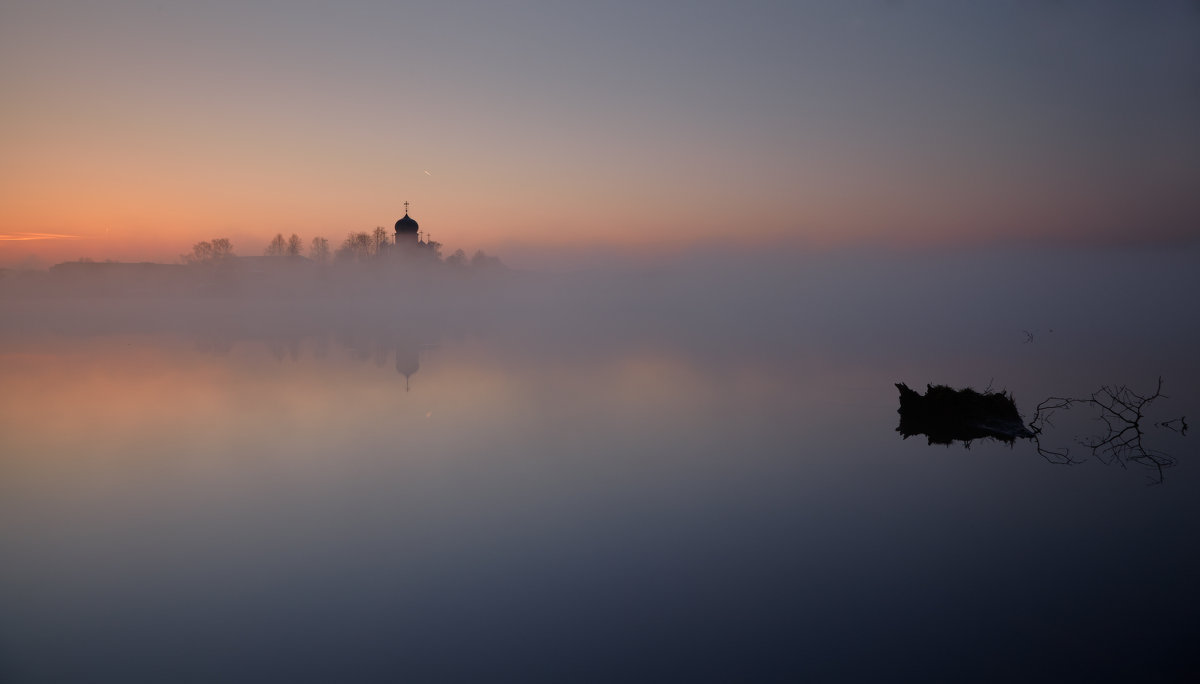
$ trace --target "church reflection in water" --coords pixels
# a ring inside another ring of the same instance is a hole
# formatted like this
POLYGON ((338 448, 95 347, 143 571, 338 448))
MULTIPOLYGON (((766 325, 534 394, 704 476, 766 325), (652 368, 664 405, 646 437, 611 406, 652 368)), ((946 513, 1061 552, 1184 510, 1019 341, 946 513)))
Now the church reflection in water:
POLYGON ((423 327, 405 329, 343 329, 334 334, 339 346, 350 358, 364 362, 368 361, 381 368, 393 365, 397 374, 403 377, 406 392, 412 390, 413 378, 420 370, 422 353, 437 346, 436 342, 442 335, 436 330, 423 327))
POLYGON ((347 327, 334 330, 295 330, 288 333, 274 331, 269 335, 239 334, 206 332, 194 334, 194 343, 196 351, 213 356, 228 356, 237 348, 254 347, 262 343, 271 357, 278 363, 301 362, 306 356, 319 360, 326 360, 336 355, 355 362, 369 363, 381 369, 394 367, 396 373, 403 378, 405 391, 412 391, 415 376, 420 372, 422 355, 437 346, 443 334, 440 329, 424 327, 396 329, 386 329, 379 327, 347 327))
POLYGON ((397 372, 405 377, 405 390, 410 391, 411 377, 417 373, 420 367, 420 357, 421 345, 406 341, 402 342, 398 341, 395 346, 395 367, 397 372))

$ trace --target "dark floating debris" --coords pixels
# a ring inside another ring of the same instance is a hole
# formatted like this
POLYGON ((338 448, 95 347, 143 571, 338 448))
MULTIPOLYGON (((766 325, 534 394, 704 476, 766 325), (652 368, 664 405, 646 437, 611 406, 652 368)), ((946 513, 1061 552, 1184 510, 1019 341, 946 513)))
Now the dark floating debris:
POLYGON ((926 435, 930 444, 950 444, 958 440, 968 446, 975 439, 990 438, 1011 444, 1016 438, 1032 438, 1033 434, 1023 423, 1012 396, 1006 392, 979 392, 970 388, 957 390, 944 385, 928 385, 924 396, 902 383, 898 383, 900 424, 896 429, 905 438, 914 435, 926 435))
MULTIPOLYGON (((1160 377, 1153 393, 1138 393, 1124 385, 1104 386, 1087 397, 1049 397, 1038 404, 1028 428, 1023 422, 1011 395, 1006 392, 978 391, 968 388, 959 390, 943 385, 928 385, 923 395, 898 382, 900 424, 896 429, 905 439, 913 435, 926 435, 930 444, 948 445, 960 440, 967 448, 974 439, 989 438, 1011 444, 1017 439, 1029 439, 1039 455, 1051 463, 1069 465, 1083 462, 1066 446, 1051 447, 1042 443, 1055 415, 1075 407, 1084 407, 1095 413, 1094 417, 1103 427, 1103 432, 1073 439, 1075 443, 1089 451, 1092 458, 1108 465, 1137 465, 1153 470, 1152 483, 1163 482, 1164 470, 1176 464, 1176 458, 1162 451, 1147 447, 1144 443, 1147 408, 1158 399, 1165 398, 1160 377)), ((1152 423, 1154 427, 1185 437, 1189 426, 1184 415, 1152 423)))

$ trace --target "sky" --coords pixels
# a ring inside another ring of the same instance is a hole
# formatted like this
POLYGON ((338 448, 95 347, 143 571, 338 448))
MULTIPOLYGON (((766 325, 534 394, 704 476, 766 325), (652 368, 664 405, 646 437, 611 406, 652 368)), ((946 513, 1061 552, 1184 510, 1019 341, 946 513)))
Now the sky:
POLYGON ((341 241, 348 232, 393 225, 407 200, 424 231, 451 250, 483 248, 503 256, 559 250, 660 251, 695 245, 779 246, 1104 245, 1191 242, 1200 232, 1200 3, 1190 1, 831 2, 496 2, 77 0, 3 1, 0 11, 0 267, 80 258, 172 261, 200 240, 228 236, 239 254, 259 254, 276 232, 341 241))

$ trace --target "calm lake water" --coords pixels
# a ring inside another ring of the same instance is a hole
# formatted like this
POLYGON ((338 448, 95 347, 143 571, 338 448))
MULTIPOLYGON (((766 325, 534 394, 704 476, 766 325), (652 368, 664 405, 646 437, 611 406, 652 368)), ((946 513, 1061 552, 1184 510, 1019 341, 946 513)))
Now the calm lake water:
POLYGON ((0 678, 7 682, 422 681, 878 681, 1169 680, 1196 677, 1200 563, 1200 459, 1194 437, 1152 425, 1181 415, 1200 422, 1196 253, 1152 252, 906 258, 866 256, 712 264, 700 257, 657 268, 526 279, 501 287, 472 285, 418 305, 403 298, 357 303, 292 298, 138 299, 5 298, 0 342, 0 678), (940 446, 897 435, 897 381, 1009 390, 1026 419, 1046 396, 1084 396, 1108 383, 1151 394, 1161 375, 1165 395, 1147 410, 1144 440, 1179 461, 1157 485, 1153 469, 1102 463, 1074 441, 1100 428, 1082 409, 1063 416, 1044 437, 1082 460, 1073 466, 1050 465, 1027 440, 940 446))

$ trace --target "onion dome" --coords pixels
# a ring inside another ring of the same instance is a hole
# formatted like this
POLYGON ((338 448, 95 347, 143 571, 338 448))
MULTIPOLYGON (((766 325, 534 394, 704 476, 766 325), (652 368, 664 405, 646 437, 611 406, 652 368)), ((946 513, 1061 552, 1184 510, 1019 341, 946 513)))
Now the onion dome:
POLYGON ((399 220, 395 224, 395 232, 398 234, 417 234, 419 227, 418 222, 408 216, 407 211, 406 214, 399 220))

